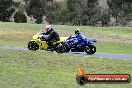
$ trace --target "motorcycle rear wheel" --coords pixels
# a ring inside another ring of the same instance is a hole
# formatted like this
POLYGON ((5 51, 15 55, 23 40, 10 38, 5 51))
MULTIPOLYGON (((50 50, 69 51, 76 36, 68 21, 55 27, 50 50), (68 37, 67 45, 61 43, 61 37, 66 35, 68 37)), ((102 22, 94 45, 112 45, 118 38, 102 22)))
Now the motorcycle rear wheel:
POLYGON ((65 46, 64 48, 66 53, 68 53, 70 50, 70 48, 65 46))
POLYGON ((59 53, 65 53, 65 50, 63 46, 62 45, 58 45, 56 48, 56 52, 59 53))

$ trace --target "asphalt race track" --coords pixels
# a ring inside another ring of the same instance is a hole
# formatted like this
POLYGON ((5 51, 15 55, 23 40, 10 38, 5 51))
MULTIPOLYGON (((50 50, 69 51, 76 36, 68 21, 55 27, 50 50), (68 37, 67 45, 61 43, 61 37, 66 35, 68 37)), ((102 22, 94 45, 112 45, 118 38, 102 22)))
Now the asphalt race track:
MULTIPOLYGON (((96 52, 95 54, 91 55, 89 55, 84 52, 70 52, 65 54, 76 54, 84 56, 94 56, 102 58, 106 58, 115 59, 119 59, 128 60, 132 60, 132 55, 124 54, 114 54, 106 53, 96 52)), ((10 49, 17 50, 26 51, 29 49, 27 48, 15 46, 0 46, 0 49, 10 49)), ((48 52, 50 51, 39 50, 37 51, 44 52, 48 52)))

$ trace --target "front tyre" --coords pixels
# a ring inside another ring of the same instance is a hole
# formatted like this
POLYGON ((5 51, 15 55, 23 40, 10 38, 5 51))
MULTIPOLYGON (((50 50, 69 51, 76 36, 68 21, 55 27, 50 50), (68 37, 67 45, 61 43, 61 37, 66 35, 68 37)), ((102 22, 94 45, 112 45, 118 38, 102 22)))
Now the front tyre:
POLYGON ((96 47, 93 45, 88 45, 90 46, 86 46, 85 52, 88 54, 94 54, 96 51, 96 47))
POLYGON ((68 53, 70 50, 70 48, 66 46, 64 48, 66 53, 68 53))
POLYGON ((34 50, 35 51, 39 49, 39 45, 34 41, 30 41, 28 44, 28 49, 30 50, 34 50))

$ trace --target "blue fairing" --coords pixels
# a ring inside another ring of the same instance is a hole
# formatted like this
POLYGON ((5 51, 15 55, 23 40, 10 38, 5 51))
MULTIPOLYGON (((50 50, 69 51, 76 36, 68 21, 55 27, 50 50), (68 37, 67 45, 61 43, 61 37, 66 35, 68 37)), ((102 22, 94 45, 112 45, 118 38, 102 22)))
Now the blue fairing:
POLYGON ((76 45, 74 44, 78 42, 77 38, 73 38, 71 39, 68 41, 67 41, 70 46, 74 46, 76 45))
POLYGON ((94 40, 89 40, 87 41, 87 45, 90 45, 96 43, 96 42, 95 38, 94 40))
POLYGON ((72 47, 77 46, 77 48, 80 48, 85 45, 85 46, 90 45, 96 43, 96 42, 95 38, 94 40, 89 40, 85 38, 82 42, 77 45, 75 44, 80 41, 79 40, 78 38, 73 38, 68 40, 67 41, 66 39, 65 44, 67 44, 67 46, 72 47))

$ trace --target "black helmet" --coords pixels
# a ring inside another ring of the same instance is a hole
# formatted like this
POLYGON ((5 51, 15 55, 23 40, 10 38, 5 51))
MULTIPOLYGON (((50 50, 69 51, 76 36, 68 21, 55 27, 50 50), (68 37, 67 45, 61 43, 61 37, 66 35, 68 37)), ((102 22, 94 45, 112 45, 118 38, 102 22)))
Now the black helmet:
POLYGON ((75 33, 76 35, 80 33, 80 30, 78 29, 74 31, 76 32, 75 33))

